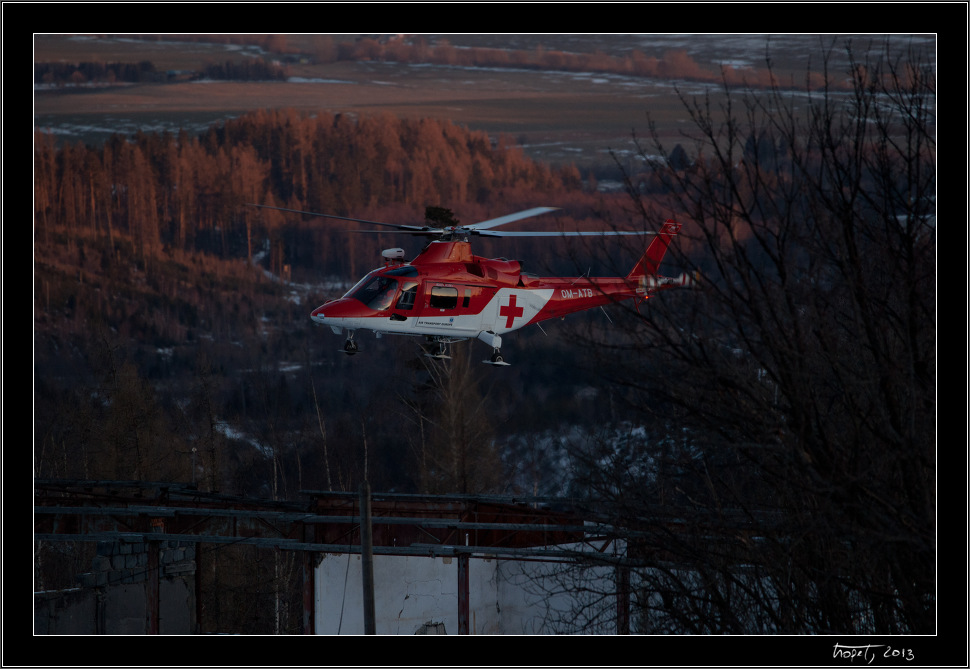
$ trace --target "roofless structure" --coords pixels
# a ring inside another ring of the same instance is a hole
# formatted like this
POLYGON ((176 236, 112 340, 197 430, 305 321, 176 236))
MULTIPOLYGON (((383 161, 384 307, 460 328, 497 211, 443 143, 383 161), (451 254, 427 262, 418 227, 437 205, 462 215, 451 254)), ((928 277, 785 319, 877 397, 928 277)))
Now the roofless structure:
MULTIPOLYGON (((303 605, 303 633, 314 634, 320 588, 315 584, 323 556, 359 555, 362 565, 364 632, 373 632, 373 591, 367 588, 373 581, 373 557, 386 556, 442 558, 457 562, 457 633, 469 634, 469 565, 471 560, 590 561, 617 568, 617 632, 628 632, 629 592, 625 592, 624 563, 614 528, 597 520, 577 502, 555 498, 513 497, 474 495, 423 495, 359 492, 303 491, 306 502, 284 502, 200 492, 190 485, 160 482, 37 480, 35 484, 35 542, 99 542, 99 546, 118 544, 144 546, 145 633, 167 633, 159 625, 160 595, 159 582, 162 572, 195 573, 194 599, 199 600, 199 565, 166 565, 161 557, 174 546, 209 544, 248 544, 299 553, 302 561, 303 605)), ((193 631, 205 629, 204 612, 196 610, 193 631)), ((105 578, 91 586, 108 587, 111 581, 105 578)), ((202 552, 191 551, 197 561, 202 552)))

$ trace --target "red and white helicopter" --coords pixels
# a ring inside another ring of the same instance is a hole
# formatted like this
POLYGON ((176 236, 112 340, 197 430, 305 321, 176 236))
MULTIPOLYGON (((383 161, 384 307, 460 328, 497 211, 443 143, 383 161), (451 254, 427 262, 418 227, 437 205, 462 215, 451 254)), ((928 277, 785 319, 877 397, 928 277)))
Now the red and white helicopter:
POLYGON ((494 230, 501 225, 557 210, 549 207, 539 207, 468 225, 420 226, 376 222, 260 205, 254 206, 394 228, 400 232, 433 238, 415 259, 405 263, 403 248, 394 248, 383 251, 384 266, 369 272, 340 299, 330 300, 312 311, 311 320, 347 336, 343 351, 349 355, 359 351, 355 331, 372 330, 379 337, 384 334, 423 336, 428 342, 427 356, 447 358, 447 344, 477 338, 493 348, 489 359, 482 361, 494 365, 507 365, 501 353, 502 336, 531 324, 627 299, 644 299, 664 289, 693 286, 695 277, 685 274, 675 277, 660 276, 657 271, 673 236, 678 234, 681 224, 668 219, 658 232, 602 231, 519 232, 494 230), (626 277, 542 277, 522 271, 519 260, 489 259, 473 255, 468 237, 565 236, 600 236, 605 235, 655 235, 643 255, 626 277))

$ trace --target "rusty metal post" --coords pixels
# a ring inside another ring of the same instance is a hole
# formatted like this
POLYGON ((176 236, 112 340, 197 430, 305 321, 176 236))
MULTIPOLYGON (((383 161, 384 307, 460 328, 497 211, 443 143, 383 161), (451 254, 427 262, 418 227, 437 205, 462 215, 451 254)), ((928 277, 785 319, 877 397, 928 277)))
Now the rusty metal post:
POLYGON ((458 634, 469 634, 469 555, 465 553, 458 554, 458 634))
POLYGON ((147 541, 147 555, 148 569, 146 587, 146 611, 147 633, 151 635, 159 634, 160 589, 159 582, 160 577, 159 568, 159 562, 160 542, 154 541, 147 541))
MULTIPOLYGON (((316 567, 318 562, 316 553, 309 551, 301 551, 302 565, 303 608, 302 629, 304 635, 315 635, 315 595, 316 567)), ((304 542, 311 543, 317 542, 317 527, 311 524, 301 523, 300 531, 304 542)))
POLYGON ((203 549, 203 543, 196 543, 195 554, 194 594, 195 604, 195 630, 197 634, 202 634, 204 629, 204 606, 203 563, 202 559, 203 549))
POLYGON ((629 567, 619 565, 616 567, 617 589, 616 597, 617 615, 617 626, 616 633, 619 635, 628 635, 630 631, 629 602, 630 598, 630 574, 629 567))
POLYGON ((365 481, 361 486, 360 491, 361 517, 361 548, 364 624, 365 634, 376 635, 374 597, 372 527, 371 522, 371 504, 369 484, 365 481))
POLYGON ((316 633, 313 628, 314 622, 313 612, 314 606, 314 563, 313 554, 309 551, 302 551, 303 609, 302 630, 304 635, 311 635, 316 633))

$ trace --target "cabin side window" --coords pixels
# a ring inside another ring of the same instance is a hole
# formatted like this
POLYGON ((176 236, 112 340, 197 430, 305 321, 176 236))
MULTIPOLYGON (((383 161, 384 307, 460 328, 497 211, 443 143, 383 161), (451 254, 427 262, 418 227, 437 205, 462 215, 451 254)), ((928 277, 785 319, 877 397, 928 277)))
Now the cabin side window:
POLYGON ((451 309, 457 308, 458 300, 458 292, 456 288, 445 286, 435 286, 431 289, 430 300, 430 308, 451 309))

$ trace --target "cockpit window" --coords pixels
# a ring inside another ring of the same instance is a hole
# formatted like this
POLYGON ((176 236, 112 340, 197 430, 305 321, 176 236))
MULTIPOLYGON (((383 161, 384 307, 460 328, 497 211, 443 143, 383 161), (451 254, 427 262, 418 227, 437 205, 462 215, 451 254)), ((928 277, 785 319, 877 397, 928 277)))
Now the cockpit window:
POLYGON ((391 305, 398 288, 398 283, 396 279, 384 276, 376 276, 367 281, 362 281, 356 288, 349 292, 347 296, 358 300, 373 310, 380 311, 388 309, 391 305))
POLYGON ((341 297, 348 298, 353 297, 362 287, 366 285, 371 281, 372 281, 375 273, 371 272, 362 278, 349 290, 341 297))
POLYGON ((410 310, 413 308, 417 291, 418 282, 414 281, 404 281, 402 287, 402 291, 395 307, 400 310, 410 310))

